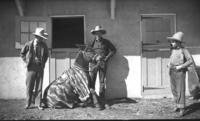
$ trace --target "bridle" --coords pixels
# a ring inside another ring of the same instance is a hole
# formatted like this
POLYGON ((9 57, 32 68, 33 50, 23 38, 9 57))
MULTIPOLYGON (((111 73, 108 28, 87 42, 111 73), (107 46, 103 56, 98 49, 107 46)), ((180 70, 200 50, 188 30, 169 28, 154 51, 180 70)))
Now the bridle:
MULTIPOLYGON (((74 63, 74 67, 82 70, 86 72, 92 72, 90 69, 89 71, 89 66, 87 66, 88 69, 86 69, 82 68, 80 64, 76 63, 75 65, 74 63)), ((93 61, 97 60, 96 59, 99 55, 95 53, 93 56, 92 58, 91 56, 92 60, 93 61)), ((86 53, 88 52, 85 50, 82 51, 84 55, 88 55, 86 53)), ((70 66, 70 68, 71 68, 71 67, 70 66)))

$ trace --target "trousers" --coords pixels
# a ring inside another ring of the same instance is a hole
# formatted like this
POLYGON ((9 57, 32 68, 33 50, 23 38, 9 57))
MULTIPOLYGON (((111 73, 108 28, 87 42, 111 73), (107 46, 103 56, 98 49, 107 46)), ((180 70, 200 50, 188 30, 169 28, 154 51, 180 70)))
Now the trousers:
POLYGON ((31 65, 27 68, 26 77, 26 103, 29 107, 33 101, 34 104, 35 102, 35 106, 41 106, 42 102, 42 92, 43 78, 43 74, 44 72, 42 67, 40 67, 37 65, 31 64, 33 65, 31 65))
POLYGON ((174 99, 175 102, 177 107, 180 108, 185 108, 185 81, 186 71, 181 71, 183 70, 178 71, 174 69, 170 69, 170 79, 171 89, 174 99))
MULTIPOLYGON (((102 67, 97 69, 96 71, 90 71, 89 74, 91 79, 90 84, 90 88, 94 89, 95 91, 95 85, 96 81, 97 73, 99 73, 99 87, 100 85, 99 89, 100 87, 99 92, 99 96, 100 102, 105 103, 105 95, 106 81, 105 77, 106 75, 106 64, 102 69, 102 67)), ((91 68, 93 66, 91 63, 91 68)))

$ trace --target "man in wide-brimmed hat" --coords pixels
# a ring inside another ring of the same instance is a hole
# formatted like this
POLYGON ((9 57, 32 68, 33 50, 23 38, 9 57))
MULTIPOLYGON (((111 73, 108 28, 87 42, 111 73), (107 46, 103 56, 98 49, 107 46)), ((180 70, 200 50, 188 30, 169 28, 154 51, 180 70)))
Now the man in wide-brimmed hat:
POLYGON ((174 111, 177 112, 179 112, 180 117, 181 116, 185 115, 185 82, 186 72, 190 66, 194 65, 194 62, 192 57, 188 50, 182 45, 183 41, 183 32, 177 32, 172 37, 168 37, 166 38, 170 41, 171 47, 171 53, 170 60, 168 66, 170 70, 169 76, 170 75, 171 90, 174 97, 174 100, 176 104, 174 111))
POLYGON ((106 80, 105 75, 106 77, 107 64, 108 60, 116 53, 116 49, 112 43, 108 40, 104 38, 103 37, 104 34, 106 34, 106 31, 100 24, 93 29, 91 30, 91 34, 95 36, 94 40, 91 42, 91 46, 97 54, 103 57, 98 63, 90 63, 90 72, 91 82, 90 86, 93 93, 95 89, 95 84, 97 73, 98 71, 99 73, 99 79, 100 83, 99 96, 100 102, 99 104, 98 100, 93 99, 95 100, 94 105, 101 110, 102 109, 109 106, 106 101, 105 98, 105 94, 106 80))
POLYGON ((47 35, 49 35, 45 32, 44 28, 39 27, 37 28, 36 28, 34 33, 33 34, 35 38, 32 40, 27 42, 23 48, 22 49, 20 53, 21 58, 22 58, 25 63, 27 68, 26 77, 26 104, 25 109, 29 109, 31 105, 32 102, 35 102, 35 106, 39 108, 37 109, 43 109, 42 104, 42 89, 43 79, 43 75, 45 64, 48 58, 48 48, 44 40, 47 40, 47 35))

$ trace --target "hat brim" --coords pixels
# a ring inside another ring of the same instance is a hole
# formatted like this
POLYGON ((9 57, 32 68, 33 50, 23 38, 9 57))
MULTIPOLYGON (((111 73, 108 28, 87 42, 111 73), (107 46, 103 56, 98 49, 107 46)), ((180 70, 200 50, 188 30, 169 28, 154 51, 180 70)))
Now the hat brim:
MULTIPOLYGON (((46 39, 48 38, 41 35, 39 35, 35 33, 32 34, 40 37, 44 39, 46 39)), ((48 35, 47 33, 46 35, 48 35)))
POLYGON ((101 33, 102 34, 106 34, 106 30, 91 30, 91 33, 94 34, 101 33))
POLYGON ((180 42, 184 42, 180 40, 172 37, 167 37, 168 41, 173 40, 180 42))

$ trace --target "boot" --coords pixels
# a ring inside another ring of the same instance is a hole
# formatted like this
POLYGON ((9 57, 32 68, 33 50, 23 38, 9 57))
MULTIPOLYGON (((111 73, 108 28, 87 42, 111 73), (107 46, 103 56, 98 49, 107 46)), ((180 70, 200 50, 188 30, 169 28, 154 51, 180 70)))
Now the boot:
POLYGON ((173 110, 173 112, 179 112, 180 110, 180 108, 175 107, 173 110))
POLYGON ((181 117, 185 115, 185 109, 181 108, 179 114, 180 118, 181 117))
POLYGON ((94 89, 90 89, 91 93, 92 101, 93 102, 93 106, 99 110, 103 110, 104 109, 100 103, 99 98, 94 89))

